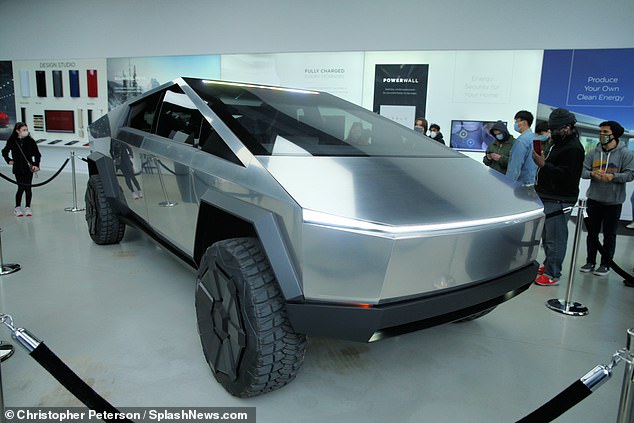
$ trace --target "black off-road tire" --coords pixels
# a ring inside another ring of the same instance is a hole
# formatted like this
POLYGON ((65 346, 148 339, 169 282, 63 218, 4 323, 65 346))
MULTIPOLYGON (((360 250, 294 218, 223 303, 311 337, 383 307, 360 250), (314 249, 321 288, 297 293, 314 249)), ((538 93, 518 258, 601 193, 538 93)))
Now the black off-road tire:
POLYGON ((91 239, 97 244, 102 245, 119 243, 123 238, 125 231, 125 224, 121 222, 109 203, 106 198, 100 175, 91 175, 88 181, 85 196, 86 210, 85 215, 91 239))
POLYGON ((458 323, 471 321, 477 319, 486 315, 493 311, 496 307, 495 306, 484 310, 477 313, 475 313, 464 318, 455 321, 452 323, 458 323))
POLYGON ((253 238, 238 238, 217 242, 207 249, 202 259, 198 274, 195 301, 200 339, 206 359, 217 381, 231 394, 238 397, 250 397, 276 390, 291 382, 295 378, 303 363, 306 343, 306 335, 294 333, 287 316, 284 301, 273 272, 258 240, 253 238))

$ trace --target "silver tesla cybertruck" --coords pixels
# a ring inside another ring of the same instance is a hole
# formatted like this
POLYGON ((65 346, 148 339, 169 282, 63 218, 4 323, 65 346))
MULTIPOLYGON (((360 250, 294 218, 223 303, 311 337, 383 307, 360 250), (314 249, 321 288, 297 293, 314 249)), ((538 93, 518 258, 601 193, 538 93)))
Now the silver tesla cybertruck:
POLYGON ((544 217, 542 205, 533 193, 471 159, 405 127, 325 92, 180 77, 116 108, 90 126, 92 151, 88 159, 90 175, 86 191, 86 218, 91 238, 98 244, 120 243, 127 223, 138 227, 199 272, 194 300, 203 351, 215 377, 233 396, 250 397, 277 389, 292 381, 302 365, 307 336, 329 337, 366 342, 446 322, 475 319, 529 288, 537 272, 536 256, 544 217))

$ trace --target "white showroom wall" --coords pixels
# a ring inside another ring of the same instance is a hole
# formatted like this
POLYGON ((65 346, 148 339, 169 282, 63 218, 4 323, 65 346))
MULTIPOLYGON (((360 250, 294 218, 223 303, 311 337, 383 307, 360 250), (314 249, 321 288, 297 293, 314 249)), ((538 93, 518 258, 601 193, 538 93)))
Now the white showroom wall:
POLYGON ((451 120, 501 120, 512 123, 514 114, 522 109, 535 111, 538 103, 539 85, 543 52, 539 50, 513 51, 490 51, 479 51, 368 52, 365 57, 364 94, 362 106, 372 111, 373 99, 375 65, 380 64, 424 63, 429 65, 429 80, 427 92, 427 104, 425 116, 429 123, 438 123, 448 143, 449 139, 451 120))
POLYGON ((577 0, 517 2, 502 0, 485 0, 469 2, 462 0, 395 0, 388 2, 361 2, 350 0, 290 1, 286 0, 249 1, 215 0, 42 0, 0 0, 0 34, 3 39, 0 60, 63 58, 92 58, 204 54, 400 50, 553 49, 634 47, 634 0, 577 0))

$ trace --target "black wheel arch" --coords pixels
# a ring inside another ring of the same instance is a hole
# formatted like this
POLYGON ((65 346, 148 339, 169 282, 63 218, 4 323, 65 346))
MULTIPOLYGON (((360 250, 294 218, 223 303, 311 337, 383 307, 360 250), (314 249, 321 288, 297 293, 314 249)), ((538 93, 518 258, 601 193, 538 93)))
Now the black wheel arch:
POLYGON ((107 198, 122 200, 115 172, 114 164, 111 158, 99 152, 94 152, 87 156, 87 161, 89 173, 89 176, 96 175, 100 175, 106 199, 107 198))
POLYGON ((258 238, 269 261, 275 275, 281 291, 286 301, 294 301, 303 300, 303 294, 296 259, 292 251, 289 247, 288 237, 280 218, 273 213, 250 203, 245 202, 217 191, 209 190, 201 197, 194 247, 194 261, 198 266, 207 248, 216 242, 226 239, 244 237, 253 237, 258 238))

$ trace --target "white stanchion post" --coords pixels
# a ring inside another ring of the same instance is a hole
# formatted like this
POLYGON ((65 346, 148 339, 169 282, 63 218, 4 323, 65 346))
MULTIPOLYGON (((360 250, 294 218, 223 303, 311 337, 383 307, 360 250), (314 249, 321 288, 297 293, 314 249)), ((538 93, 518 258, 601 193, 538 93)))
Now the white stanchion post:
POLYGON ((2 228, 0 228, 0 276, 16 272, 20 270, 21 268, 19 264, 6 264, 3 262, 2 243, 1 238, 2 228))
POLYGON ((582 304, 571 300, 574 277, 576 265, 577 252, 582 230, 584 213, 586 208, 586 199, 581 199, 579 202, 577 221, 573 242, 571 259, 568 277, 568 283, 566 297, 565 299, 551 299, 546 302, 547 308, 559 313, 575 316, 586 316, 589 312, 588 308, 582 304))
POLYGON ((76 212, 85 210, 85 208, 79 208, 77 204, 77 198, 76 179, 75 156, 75 152, 71 150, 71 156, 70 156, 72 172, 72 182, 73 202, 73 206, 63 209, 68 212, 76 212))

